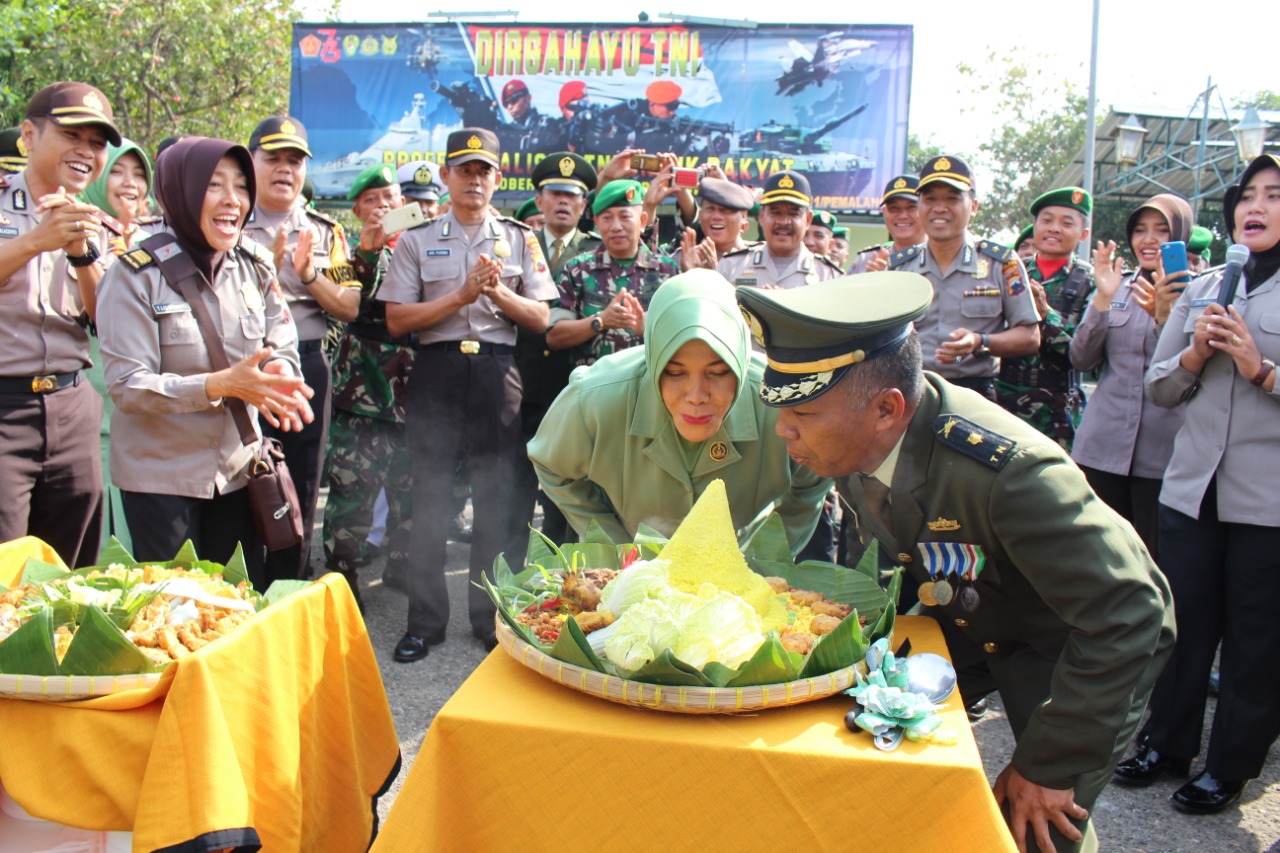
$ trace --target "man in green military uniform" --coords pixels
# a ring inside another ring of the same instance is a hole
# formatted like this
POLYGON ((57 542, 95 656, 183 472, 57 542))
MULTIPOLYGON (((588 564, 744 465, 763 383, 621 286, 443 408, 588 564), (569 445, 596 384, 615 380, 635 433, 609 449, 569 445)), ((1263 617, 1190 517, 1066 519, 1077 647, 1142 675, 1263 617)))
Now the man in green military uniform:
POLYGON ((807 248, 816 255, 820 255, 830 258, 835 231, 838 226, 837 218, 826 210, 814 210, 813 219, 804 236, 804 243, 807 248))
POLYGON ((1191 230, 1191 234, 1186 246, 1186 250, 1188 258, 1188 267, 1194 276, 1202 273, 1208 269, 1211 264, 1211 255, 1210 248, 1213 238, 1213 232, 1204 226, 1194 225, 1191 230))
POLYGON ((831 244, 830 257, 833 262, 843 270, 846 268, 849 252, 848 227, 837 225, 833 231, 831 244))
POLYGON ((1067 187, 1046 192, 1032 203, 1035 256, 1026 262, 1030 289, 1041 319, 1039 349, 1030 355, 1003 358, 996 383, 997 403, 1056 441, 1069 453, 1073 442, 1076 416, 1083 403, 1083 394, 1070 364, 1069 349, 1075 328, 1081 319, 1093 289, 1092 267, 1074 256, 1079 244, 1088 242, 1092 199, 1087 191, 1078 187, 1067 187))
POLYGON ((1169 588, 1133 529, 1091 491, 1082 473, 1057 445, 985 399, 962 392, 921 366, 920 339, 911 324, 924 316, 932 296, 928 281, 916 275, 881 271, 785 293, 739 288, 738 299, 769 361, 760 392, 765 402, 780 408, 778 427, 792 457, 821 475, 835 478, 837 489, 864 528, 922 585, 927 614, 940 622, 959 675, 965 705, 994 688, 1000 691, 1017 744, 994 789, 1021 849, 1068 850, 1097 845, 1087 816, 1138 726, 1150 690, 1173 644, 1174 624, 1169 588))
MULTIPOLYGON (((533 228, 554 281, 568 261, 583 253, 594 251, 601 243, 597 234, 579 229, 589 193, 597 186, 598 175, 594 167, 580 155, 563 151, 550 154, 537 163, 531 173, 531 179, 538 192, 517 212, 516 220, 527 221, 522 214, 529 205, 541 223, 526 222, 533 228)), ((515 356, 524 390, 520 408, 522 446, 534 437, 548 408, 565 386, 574 365, 571 350, 550 348, 546 334, 519 327, 515 356)), ((566 541, 569 534, 568 522, 554 503, 540 494, 536 474, 525 453, 516 456, 512 490, 511 539, 506 554, 513 563, 524 556, 536 502, 543 507, 542 533, 556 543, 566 541)))
POLYGON ((557 279, 559 300, 552 312, 546 340, 552 349, 572 349, 575 365, 591 364, 601 357, 643 342, 645 313, 652 295, 665 280, 679 273, 678 264, 668 257, 654 252, 641 243, 641 236, 648 220, 642 209, 644 188, 635 180, 619 180, 608 183, 597 195, 591 208, 603 243, 592 253, 579 256, 565 265, 557 279))
POLYGON ((344 574, 360 602, 357 570, 370 562, 377 547, 369 541, 380 493, 386 495, 387 577, 397 578, 406 576, 412 520, 412 477, 404 425, 404 404, 414 353, 410 337, 393 338, 386 329, 384 304, 375 298, 398 235, 387 235, 380 224, 384 216, 404 203, 395 170, 388 164, 375 164, 359 174, 348 194, 354 215, 364 226, 349 245, 352 265, 361 289, 358 315, 344 328, 332 366, 333 383, 332 412, 324 481, 330 487, 322 526, 326 569, 344 574))

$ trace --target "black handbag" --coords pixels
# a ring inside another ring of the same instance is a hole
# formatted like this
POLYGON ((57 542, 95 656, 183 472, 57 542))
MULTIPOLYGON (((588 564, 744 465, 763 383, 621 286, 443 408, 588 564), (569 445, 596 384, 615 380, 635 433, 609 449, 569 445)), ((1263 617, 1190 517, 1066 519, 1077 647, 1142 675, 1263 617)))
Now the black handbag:
MULTIPOLYGON (((249 462, 247 490, 255 529, 267 550, 276 551, 301 544, 304 533, 300 502, 280 444, 275 438, 259 438, 250 418, 247 405, 242 399, 227 397, 224 404, 231 414, 243 444, 249 448, 261 441, 249 462)), ((181 293, 190 306, 207 348, 213 370, 230 368, 229 358, 214 325, 208 306, 198 291, 201 283, 213 294, 212 288, 186 252, 181 251, 173 235, 165 233, 148 238, 142 245, 156 261, 163 275, 181 293)))

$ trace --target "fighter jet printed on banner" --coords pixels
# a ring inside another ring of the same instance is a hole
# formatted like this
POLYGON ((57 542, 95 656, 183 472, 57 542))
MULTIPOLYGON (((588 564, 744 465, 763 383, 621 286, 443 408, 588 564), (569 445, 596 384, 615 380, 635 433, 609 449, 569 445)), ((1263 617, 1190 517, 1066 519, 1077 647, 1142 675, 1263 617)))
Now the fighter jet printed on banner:
POLYGON ((798 41, 792 39, 787 42, 795 56, 788 69, 783 59, 784 73, 774 81, 779 85, 776 94, 784 96, 795 96, 811 84, 822 87, 824 81, 838 71, 842 63, 875 46, 876 42, 847 37, 844 32, 833 32, 819 38, 812 53, 798 41))

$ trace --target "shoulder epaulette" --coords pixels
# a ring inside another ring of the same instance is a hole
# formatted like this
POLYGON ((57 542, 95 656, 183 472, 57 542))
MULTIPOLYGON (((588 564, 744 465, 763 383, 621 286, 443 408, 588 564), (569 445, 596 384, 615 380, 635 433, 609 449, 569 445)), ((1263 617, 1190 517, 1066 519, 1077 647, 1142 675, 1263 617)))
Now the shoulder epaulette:
POLYGON ((246 236, 242 235, 240 242, 240 248, 247 254, 256 261, 267 265, 274 269, 274 256, 268 248, 246 236))
POLYGON ((977 241, 976 248, 978 251, 991 257, 1002 263, 1017 259, 1017 255, 1014 250, 1006 246, 985 239, 977 241))
POLYGON ((935 436, 942 444, 991 468, 999 470, 1006 464, 1012 451, 1017 445, 1015 441, 990 431, 960 416, 952 414, 942 414, 937 417, 933 424, 935 436))
POLYGON ((858 251, 856 254, 861 255, 861 254, 877 252, 883 248, 887 248, 893 244, 875 244, 858 251))
POLYGON ((497 219, 506 223, 514 225, 525 231, 532 231, 533 229, 527 224, 519 220, 506 216, 499 215, 497 219))
POLYGON ((828 266, 834 270, 842 273, 843 269, 833 260, 824 254, 815 254, 815 258, 828 266))
POLYGON ((147 249, 141 247, 137 247, 127 252, 120 256, 120 260, 126 264, 135 271, 139 271, 155 264, 155 259, 147 249))
POLYGON ((338 221, 312 208, 304 208, 305 213, 312 218, 325 223, 331 226, 337 226, 339 225, 338 221))
POLYGON ((749 252, 753 249, 755 244, 749 244, 747 246, 735 249, 725 253, 720 256, 722 258, 726 258, 739 256, 749 252))
POLYGON ((922 246, 911 246, 893 253, 889 256, 888 269, 894 269, 905 264, 919 256, 922 246))

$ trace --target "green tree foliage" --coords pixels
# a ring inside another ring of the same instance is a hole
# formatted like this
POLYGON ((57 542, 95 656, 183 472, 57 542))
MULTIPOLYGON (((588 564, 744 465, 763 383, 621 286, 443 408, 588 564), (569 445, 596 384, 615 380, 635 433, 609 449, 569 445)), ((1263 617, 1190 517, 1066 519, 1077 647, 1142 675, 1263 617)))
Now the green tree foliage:
POLYGON ((1017 232, 1027 221, 1029 204, 1048 187, 1054 176, 1069 163, 1084 142, 1086 98, 1071 79, 1057 78, 1044 67, 1043 57, 1028 55, 1025 50, 991 51, 983 62, 976 65, 961 64, 957 69, 967 82, 960 91, 965 100, 983 104, 982 110, 993 117, 993 136, 979 144, 975 167, 980 165, 989 185, 979 185, 980 208, 971 227, 975 233, 986 237, 1004 231, 1017 232), (989 105, 994 97, 994 113, 989 105))
POLYGON ((29 97, 42 86, 64 78, 92 83, 108 95, 121 131, 149 151, 164 137, 174 133, 215 135, 244 142, 260 118, 287 109, 289 91, 291 24, 300 17, 296 0, 8 0, 0 16, 0 127, 20 123, 29 97))

